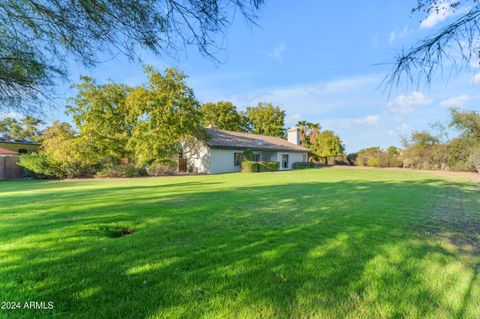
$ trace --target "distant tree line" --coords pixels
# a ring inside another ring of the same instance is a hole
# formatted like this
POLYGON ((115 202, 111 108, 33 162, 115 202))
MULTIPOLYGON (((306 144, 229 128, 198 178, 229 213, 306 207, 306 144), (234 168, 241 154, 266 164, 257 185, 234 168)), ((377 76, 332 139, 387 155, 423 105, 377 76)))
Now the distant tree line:
POLYGON ((463 110, 452 109, 449 126, 454 129, 459 133, 456 138, 450 139, 445 129, 442 125, 436 125, 439 129, 438 135, 427 131, 418 131, 414 132, 409 136, 403 138, 403 148, 401 149, 391 146, 386 151, 378 147, 370 147, 348 155, 347 159, 351 164, 359 166, 384 167, 401 167, 419 169, 465 171, 476 171, 480 172, 480 114, 476 112, 463 110))

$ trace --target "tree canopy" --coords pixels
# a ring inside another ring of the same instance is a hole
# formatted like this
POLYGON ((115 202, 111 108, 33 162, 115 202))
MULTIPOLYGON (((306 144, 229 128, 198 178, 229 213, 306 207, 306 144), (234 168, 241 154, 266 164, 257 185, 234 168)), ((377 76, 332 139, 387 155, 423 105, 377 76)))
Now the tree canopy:
POLYGON ((120 52, 133 59, 140 59, 140 49, 146 49, 155 54, 167 54, 176 56, 186 46, 195 45, 203 55, 215 59, 215 54, 220 48, 222 33, 238 12, 248 21, 254 23, 257 11, 264 0, 142 0, 136 1, 126 0, 68 1, 46 0, 2 0, 0 6, 0 109, 4 110, 8 108, 24 111, 38 110, 38 103, 51 94, 47 89, 52 87, 56 79, 68 77, 68 58, 72 57, 83 65, 92 66, 100 62, 99 53, 111 55, 120 52))
POLYGON ((67 113, 73 116, 77 132, 67 123, 56 123, 47 129, 43 137, 43 151, 59 164, 80 170, 85 166, 102 167, 108 165, 112 166, 127 163, 143 169, 154 162, 171 161, 179 154, 181 142, 192 139, 204 139, 205 135, 201 120, 200 106, 191 89, 185 83, 186 75, 175 69, 166 69, 163 73, 150 67, 144 68, 149 81, 145 84, 135 87, 114 83, 98 84, 93 80, 85 76, 80 84, 75 85, 78 94, 69 101, 67 113))
POLYGON ((342 156, 344 155, 344 147, 341 140, 339 136, 337 136, 334 132, 330 130, 326 130, 319 133, 315 141, 311 146, 311 149, 314 155, 314 157, 319 158, 324 160, 327 165, 328 162, 328 158, 342 156))
POLYGON ((272 136, 284 137, 285 135, 284 121, 285 117, 285 111, 281 110, 278 106, 274 106, 270 103, 260 102, 255 106, 251 106, 247 107, 246 112, 247 117, 248 115, 248 120, 251 127, 251 131, 256 134, 260 134, 272 136))
POLYGON ((8 139, 15 140, 38 141, 41 133, 41 126, 45 123, 39 119, 32 116, 27 116, 19 120, 15 118, 11 117, 6 117, 0 120, 0 136, 8 139))
POLYGON ((221 101, 216 103, 211 102, 203 104, 201 108, 201 111, 204 125, 214 125, 217 129, 236 131, 245 131, 245 119, 243 115, 237 111, 236 107, 233 103, 226 101, 221 101))

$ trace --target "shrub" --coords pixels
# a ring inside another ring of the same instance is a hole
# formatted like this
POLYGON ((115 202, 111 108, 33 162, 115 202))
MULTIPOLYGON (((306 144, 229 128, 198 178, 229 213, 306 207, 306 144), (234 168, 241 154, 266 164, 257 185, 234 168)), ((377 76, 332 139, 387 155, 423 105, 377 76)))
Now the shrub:
POLYGON ((351 153, 347 155, 346 159, 349 163, 351 165, 358 165, 357 161, 358 153, 351 153))
POLYGON ((474 168, 475 168, 478 173, 480 173, 480 147, 473 152, 469 158, 469 161, 474 168))
POLYGON ((95 178, 105 178, 128 177, 137 177, 146 175, 146 171, 142 168, 137 168, 130 164, 125 165, 124 163, 120 165, 109 165, 104 167, 95 174, 95 178))
POLYGON ((242 156, 244 160, 249 161, 254 161, 254 154, 252 150, 247 150, 243 152, 242 156))
POLYGON ((259 172, 259 167, 258 162, 250 161, 242 161, 241 164, 241 171, 244 172, 259 172))
POLYGON ((280 166, 280 163, 275 161, 267 162, 242 161, 241 166, 241 171, 244 172, 269 172, 278 171, 280 166))
POLYGON ((280 163, 275 161, 271 161, 267 162, 259 162, 260 167, 263 167, 264 171, 269 172, 278 171, 280 167, 280 163))
POLYGON ((372 157, 367 160, 367 166, 372 167, 379 167, 380 165, 379 159, 375 158, 376 157, 372 157))
POLYGON ((174 175, 177 171, 177 163, 173 161, 163 161, 161 162, 155 162, 149 165, 146 169, 147 174, 151 176, 157 176, 174 175))
POLYGON ((61 165, 48 156, 43 154, 31 153, 33 154, 23 155, 21 156, 18 165, 25 168, 28 174, 36 178, 63 178, 67 176, 63 169, 61 165))
POLYGON ((295 169, 301 169, 312 168, 314 167, 314 163, 306 162, 295 162, 292 164, 292 168, 295 169))

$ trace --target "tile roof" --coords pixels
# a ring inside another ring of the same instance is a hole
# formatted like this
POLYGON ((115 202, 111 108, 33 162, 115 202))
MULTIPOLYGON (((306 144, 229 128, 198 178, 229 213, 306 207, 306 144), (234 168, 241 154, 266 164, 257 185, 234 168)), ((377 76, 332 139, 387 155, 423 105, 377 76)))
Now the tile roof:
POLYGON ((2 137, 0 137, 0 143, 16 144, 33 145, 40 145, 37 143, 25 140, 13 140, 2 137))
POLYGON ((205 128, 211 137, 207 140, 207 145, 213 148, 223 149, 240 149, 272 151, 306 152, 310 151, 307 148, 291 143, 284 139, 277 137, 268 136, 256 134, 232 131, 221 130, 214 128, 205 128))

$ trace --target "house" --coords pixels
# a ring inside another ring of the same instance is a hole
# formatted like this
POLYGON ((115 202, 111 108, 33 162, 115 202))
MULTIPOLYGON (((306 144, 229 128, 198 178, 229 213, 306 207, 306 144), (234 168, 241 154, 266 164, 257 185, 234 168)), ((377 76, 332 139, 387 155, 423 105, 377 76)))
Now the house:
POLYGON ((23 140, 12 140, 1 137, 0 138, 0 148, 1 148, 13 151, 19 154, 24 154, 28 153, 35 152, 39 149, 40 145, 37 143, 32 142, 23 140))
POLYGON ((39 144, 33 143, 33 142, 14 140, 9 140, 4 138, 0 138, 0 180, 4 179, 8 179, 21 178, 23 174, 22 168, 17 165, 20 155, 33 152, 39 149, 39 144))
POLYGON ((280 170, 289 170, 295 162, 308 162, 308 149, 300 145, 299 140, 299 129, 293 128, 288 130, 287 140, 277 137, 233 131, 220 130, 210 126, 206 128, 209 138, 204 142, 199 142, 192 145, 184 143, 181 158, 179 162, 179 172, 186 171, 211 174, 233 172, 239 172, 241 169, 241 164, 243 152, 248 150, 253 152, 255 161, 276 161, 280 163, 280 170))

